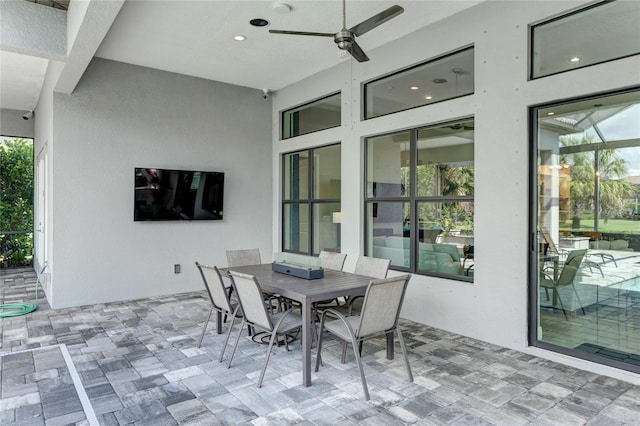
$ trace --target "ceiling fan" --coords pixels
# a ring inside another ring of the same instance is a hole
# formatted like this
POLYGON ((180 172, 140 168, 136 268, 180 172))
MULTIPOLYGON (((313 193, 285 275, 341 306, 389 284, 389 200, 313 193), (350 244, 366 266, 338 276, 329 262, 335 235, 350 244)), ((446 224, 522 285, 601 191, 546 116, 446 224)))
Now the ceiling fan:
POLYGON ((360 47, 355 40, 356 37, 360 36, 404 12, 404 10, 401 6, 395 5, 379 13, 348 29, 346 27, 346 0, 343 0, 343 26, 341 30, 336 33, 325 33, 297 31, 273 30, 269 30, 270 33, 277 34, 302 35, 310 36, 333 37, 339 49, 349 52, 357 61, 362 62, 369 61, 368 57, 360 47))

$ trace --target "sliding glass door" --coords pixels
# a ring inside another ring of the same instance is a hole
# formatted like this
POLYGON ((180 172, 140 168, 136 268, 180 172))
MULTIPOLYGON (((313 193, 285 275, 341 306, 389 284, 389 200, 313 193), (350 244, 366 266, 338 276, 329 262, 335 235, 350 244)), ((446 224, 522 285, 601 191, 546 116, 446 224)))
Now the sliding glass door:
POLYGON ((640 373, 640 91, 636 89, 618 93, 541 106, 531 109, 534 128, 532 168, 532 223, 531 290, 532 318, 530 330, 531 344, 640 373))

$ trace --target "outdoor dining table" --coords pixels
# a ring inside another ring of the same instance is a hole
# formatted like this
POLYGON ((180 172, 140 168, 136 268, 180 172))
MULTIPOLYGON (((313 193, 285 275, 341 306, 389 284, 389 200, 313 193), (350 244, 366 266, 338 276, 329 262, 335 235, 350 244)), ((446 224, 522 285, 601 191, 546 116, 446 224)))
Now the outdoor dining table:
MULTIPOLYGON (((271 264, 261 264, 222 268, 220 270, 223 275, 228 275, 229 270, 251 275, 256 277, 263 291, 277 294, 301 304, 302 316, 302 364, 303 384, 306 388, 311 385, 311 349, 313 336, 312 327, 315 327, 315 320, 313 316, 312 303, 342 297, 364 295, 369 283, 372 279, 371 277, 345 272, 324 269, 324 277, 315 279, 306 279, 274 271, 271 264)), ((393 359, 393 333, 387 333, 387 359, 393 359)), ((220 324, 220 317, 217 322, 220 324)))

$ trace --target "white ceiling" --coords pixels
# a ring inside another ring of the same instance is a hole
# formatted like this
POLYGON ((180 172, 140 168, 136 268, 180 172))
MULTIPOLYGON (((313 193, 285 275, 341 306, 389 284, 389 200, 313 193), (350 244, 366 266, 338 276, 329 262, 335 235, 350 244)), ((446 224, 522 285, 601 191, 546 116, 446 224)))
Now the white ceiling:
MULTIPOLYGON (((126 0, 115 19, 108 16, 98 23, 108 30, 100 43, 85 43, 98 46, 94 56, 122 62, 259 89, 277 90, 344 61, 354 61, 355 66, 367 66, 367 63, 358 63, 338 49, 331 38, 269 34, 268 29, 291 30, 334 33, 342 28, 342 3, 338 0, 286 0, 291 9, 290 13, 280 13, 275 7, 276 1, 160 0, 126 0), (261 28, 252 27, 248 21, 253 18, 263 18, 270 21, 270 26, 261 28), (248 38, 240 43, 232 38, 240 33, 248 38)), ((477 0, 408 0, 388 1, 348 0, 346 4, 348 28, 396 4, 402 6, 406 12, 357 38, 358 43, 369 56, 371 61, 376 61, 375 48, 481 2, 477 0)), ((49 59, 31 56, 26 52, 17 52, 1 44, 0 107, 26 110, 35 108, 49 59)), ((79 31, 75 43, 96 25, 93 20, 101 18, 98 13, 79 31)), ((78 58, 68 58, 67 64, 75 63, 77 69, 78 58)), ((70 14, 76 0, 71 0, 70 14)))

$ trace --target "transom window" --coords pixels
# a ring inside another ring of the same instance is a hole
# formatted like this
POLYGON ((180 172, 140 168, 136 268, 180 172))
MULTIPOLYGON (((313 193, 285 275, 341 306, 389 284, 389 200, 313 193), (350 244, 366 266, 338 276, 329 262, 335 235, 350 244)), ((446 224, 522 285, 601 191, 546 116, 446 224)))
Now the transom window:
POLYGON ((446 100, 474 93, 474 48, 470 47, 462 50, 433 59, 426 62, 375 80, 365 84, 365 107, 364 118, 368 119, 446 100))
POLYGON ((531 71, 530 75, 532 79, 575 69, 633 55, 640 54, 640 1, 606 1, 531 27, 531 71))
POLYGON ((337 93, 283 112, 282 115, 282 139, 286 139, 330 128, 341 126, 341 94, 337 93))

